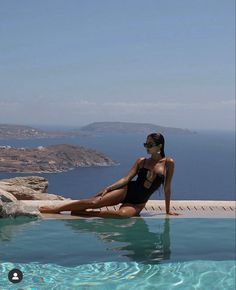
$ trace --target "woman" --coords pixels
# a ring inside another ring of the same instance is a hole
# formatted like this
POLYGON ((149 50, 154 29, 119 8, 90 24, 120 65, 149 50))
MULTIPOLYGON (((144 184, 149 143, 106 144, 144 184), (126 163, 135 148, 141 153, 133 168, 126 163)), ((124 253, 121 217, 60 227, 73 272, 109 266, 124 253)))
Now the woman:
POLYGON ((144 146, 151 157, 147 159, 143 157, 139 158, 135 163, 126 176, 106 188, 91 198, 69 203, 59 207, 40 207, 39 210, 43 213, 59 213, 62 211, 71 211, 71 215, 84 215, 102 217, 109 217, 116 218, 138 216, 141 211, 152 194, 163 184, 165 197, 166 215, 178 215, 170 211, 171 182, 174 171, 174 159, 165 157, 164 149, 165 141, 163 135, 159 133, 153 133, 148 135, 144 146), (87 211, 87 209, 97 209, 106 206, 113 206, 122 203, 118 211, 109 210, 100 212, 101 211, 87 211), (136 175, 138 176, 135 181, 131 181, 136 175))

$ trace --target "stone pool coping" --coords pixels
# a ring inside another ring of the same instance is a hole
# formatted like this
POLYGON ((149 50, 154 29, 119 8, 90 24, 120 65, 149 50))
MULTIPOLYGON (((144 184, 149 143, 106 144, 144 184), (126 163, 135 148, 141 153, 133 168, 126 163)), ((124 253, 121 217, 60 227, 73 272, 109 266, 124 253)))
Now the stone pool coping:
MULTIPOLYGON (((171 210, 180 214, 179 216, 170 216, 165 214, 165 200, 149 200, 140 215, 140 217, 151 218, 163 218, 167 217, 172 218, 235 218, 236 205, 236 201, 226 201, 192 200, 171 200, 171 210)), ((69 202, 73 202, 77 200, 52 200, 54 201, 46 200, 24 200, 23 203, 30 206, 37 208, 41 206, 56 206, 65 204, 69 202)), ((90 218, 86 217, 72 216, 69 211, 65 211, 60 214, 42 214, 42 219, 73 219, 90 218)), ((118 210, 120 204, 115 206, 104 207, 100 209, 103 210, 101 211, 110 209, 113 210, 118 210)))

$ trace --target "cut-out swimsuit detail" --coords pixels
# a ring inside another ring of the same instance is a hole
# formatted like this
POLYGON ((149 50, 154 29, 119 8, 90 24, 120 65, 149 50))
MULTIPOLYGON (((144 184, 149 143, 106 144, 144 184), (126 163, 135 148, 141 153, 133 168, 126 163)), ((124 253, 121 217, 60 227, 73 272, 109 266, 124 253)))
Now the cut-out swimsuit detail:
POLYGON ((135 204, 146 203, 152 194, 159 188, 161 184, 164 184, 164 175, 160 174, 156 174, 155 178, 151 181, 147 176, 151 177, 150 176, 150 171, 149 169, 144 167, 144 166, 146 159, 145 159, 142 167, 139 169, 137 179, 134 181, 130 181, 127 185, 127 193, 122 203, 130 203, 135 204))

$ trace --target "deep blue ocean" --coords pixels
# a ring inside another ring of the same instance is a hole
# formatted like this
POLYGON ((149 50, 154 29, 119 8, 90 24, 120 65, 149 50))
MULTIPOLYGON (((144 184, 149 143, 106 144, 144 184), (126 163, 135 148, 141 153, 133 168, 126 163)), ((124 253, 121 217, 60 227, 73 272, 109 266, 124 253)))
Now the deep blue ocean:
MULTIPOLYGON (((164 134, 166 143, 165 148, 166 156, 172 157, 175 161, 175 171, 172 184, 172 199, 177 200, 235 200, 235 132, 198 131, 197 134, 185 135, 164 134)), ((0 173, 0 179, 19 176, 34 175, 42 176, 48 179, 49 183, 48 192, 58 194, 75 199, 85 198, 93 195, 104 187, 113 183, 127 173, 132 166, 136 159, 142 156, 148 157, 145 149, 143 143, 146 139, 146 135, 142 134, 114 134, 106 135, 101 135, 48 139, 28 140, 0 140, 0 145, 8 145, 18 147, 31 147, 44 146, 56 144, 68 144, 81 145, 101 152, 115 160, 120 165, 109 167, 101 167, 79 168, 66 172, 61 173, 39 174, 32 174, 0 173)), ((153 194, 151 199, 163 199, 164 197, 161 189, 153 194)))

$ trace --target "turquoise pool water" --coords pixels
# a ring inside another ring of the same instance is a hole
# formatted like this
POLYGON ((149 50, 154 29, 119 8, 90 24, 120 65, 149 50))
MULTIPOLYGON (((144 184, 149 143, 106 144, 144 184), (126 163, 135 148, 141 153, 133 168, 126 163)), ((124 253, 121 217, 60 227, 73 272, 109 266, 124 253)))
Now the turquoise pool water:
POLYGON ((110 219, 50 220, 33 220, 28 218, 0 219, 0 289, 121 289, 206 289, 235 289, 235 221, 231 219, 158 219, 150 218, 110 219), (14 268, 19 268, 23 273, 25 278, 18 284, 12 284, 8 279, 8 272, 14 268))

